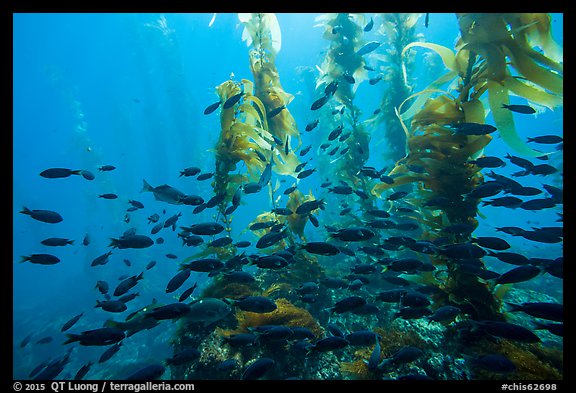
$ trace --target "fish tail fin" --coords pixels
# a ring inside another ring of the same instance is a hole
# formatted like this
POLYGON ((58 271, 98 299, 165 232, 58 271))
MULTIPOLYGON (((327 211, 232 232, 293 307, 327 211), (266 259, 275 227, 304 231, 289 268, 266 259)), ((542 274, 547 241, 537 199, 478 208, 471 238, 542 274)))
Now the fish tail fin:
POLYGON ((140 280, 144 278, 143 277, 144 272, 141 272, 136 278, 136 280, 140 280))
POLYGON ((83 170, 79 169, 77 170, 72 170, 69 172, 73 175, 81 175, 83 170))
POLYGON ((68 239, 67 244, 72 245, 74 245, 74 240, 69 240, 68 239))
POLYGON ((20 213, 29 215, 31 214, 31 210, 24 206, 23 207, 22 211, 20 211, 20 213))
POLYGON ((509 108, 509 105, 507 104, 502 104, 501 108, 505 109, 509 108))
POLYGON ((76 334, 74 334, 68 333, 70 334, 66 334, 67 340, 62 344, 65 345, 71 343, 76 342, 80 340, 80 335, 76 334))
POLYGON ((110 237, 111 243, 110 241, 109 247, 113 247, 114 248, 118 247, 119 243, 119 239, 111 238, 110 237))
POLYGON ((145 192, 149 192, 153 190, 153 188, 144 178, 143 181, 143 186, 140 192, 140 193, 145 192))
POLYGON ((21 259, 19 263, 23 263, 29 261, 30 259, 30 257, 26 256, 21 256, 21 259))

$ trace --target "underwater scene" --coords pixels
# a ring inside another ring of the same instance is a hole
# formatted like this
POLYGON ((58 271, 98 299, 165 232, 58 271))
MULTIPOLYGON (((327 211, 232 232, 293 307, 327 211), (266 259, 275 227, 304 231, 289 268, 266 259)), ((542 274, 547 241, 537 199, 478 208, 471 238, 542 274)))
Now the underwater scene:
POLYGON ((14 380, 524 380, 555 381, 563 378, 563 13, 530 13, 14 13, 13 18, 13 356, 14 380))

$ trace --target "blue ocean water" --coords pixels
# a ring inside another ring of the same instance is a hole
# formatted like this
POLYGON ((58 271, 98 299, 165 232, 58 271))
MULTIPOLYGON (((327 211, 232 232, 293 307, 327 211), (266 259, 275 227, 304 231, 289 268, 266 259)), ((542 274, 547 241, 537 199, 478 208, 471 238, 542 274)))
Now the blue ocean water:
MULTIPOLYGON (((133 226, 140 232, 149 233, 148 217, 157 212, 165 219, 181 211, 178 226, 214 220, 213 208, 192 216, 190 206, 171 205, 156 201, 151 193, 140 193, 144 179, 153 186, 168 184, 188 194, 199 194, 207 200, 214 194, 209 180, 202 182, 178 176, 185 167, 198 166, 205 172, 215 171, 214 148, 220 133, 219 115, 204 116, 203 110, 218 99, 214 88, 233 75, 234 80, 253 79, 249 67, 248 50, 236 14, 218 14, 211 27, 212 14, 18 14, 14 14, 13 93, 13 358, 15 379, 26 379, 33 368, 46 359, 60 357, 73 346, 70 362, 58 378, 71 378, 82 365, 98 359, 104 348, 62 345, 66 338, 59 328, 74 315, 85 313, 71 331, 78 332, 101 327, 104 320, 119 317, 94 307, 100 297, 94 283, 105 279, 113 289, 122 275, 145 274, 135 290, 141 295, 128 304, 128 313, 137 310, 156 300, 161 303, 176 302, 174 294, 165 294, 166 283, 177 271, 178 263, 196 251, 184 246, 173 229, 165 228, 158 234, 165 242, 143 250, 114 250, 107 266, 90 267, 91 260, 110 250, 109 241, 133 226), (38 173, 53 167, 90 170, 97 177, 91 182, 78 175, 60 179, 42 178, 38 173), (58 211, 65 220, 57 224, 45 224, 20 213, 23 207, 58 211), (52 267, 20 262, 21 256, 52 252, 62 260, 52 267), (52 248, 39 243, 50 236, 74 239, 74 245, 52 248), (125 212, 133 199, 143 202, 146 208, 132 213, 125 212), (97 197, 109 192, 120 196, 115 201, 97 197), (114 171, 102 172, 97 168, 107 164, 117 166, 114 171), (32 341, 22 349, 19 343, 32 333, 32 341), (35 342, 48 335, 54 339, 45 345, 35 342), (145 266, 154 259, 156 267, 145 271, 145 266), (81 245, 87 233, 91 244, 81 245), (176 254, 177 260, 166 257, 167 253, 176 254)), ((296 97, 288 107, 302 133, 304 145, 313 144, 312 155, 322 141, 319 132, 303 133, 303 129, 314 117, 309 105, 318 97, 312 77, 329 47, 315 21, 318 14, 281 14, 276 14, 282 31, 282 48, 275 60, 284 90, 296 97)), ((163 326, 125 339, 122 350, 114 357, 114 367, 107 363, 93 365, 87 379, 124 378, 139 368, 172 356, 171 338, 178 324, 165 321, 163 326)), ((561 204, 554 208, 537 211, 484 206, 474 236, 494 236, 496 226, 518 226, 523 228, 557 226, 561 204)), ((516 127, 522 138, 540 135, 563 135, 563 109, 527 116, 515 115, 516 127)), ((242 208, 235 213, 231 233, 235 241, 247 240, 255 244, 257 238, 244 229, 258 215, 269 209, 270 202, 265 192, 244 197, 242 208)), ((458 36, 457 18, 451 14, 432 14, 427 29, 421 17, 415 31, 429 41, 452 48, 458 36)), ((563 243, 547 244, 506 236, 513 250, 529 257, 554 259, 562 255, 563 243)), ((515 287, 543 293, 562 303, 562 279, 545 274, 515 287)), ((357 89, 355 105, 370 113, 378 106, 386 89, 383 83, 372 86, 365 82, 357 89)), ((367 164, 379 168, 394 166, 381 154, 383 134, 381 129, 371 135, 371 155, 367 164)), ((414 91, 422 90, 437 76, 426 63, 416 62, 414 91)), ((547 176, 529 176, 520 178, 523 185, 541 188, 544 183, 562 187, 562 178, 558 173, 547 176)), ((325 177, 316 173, 303 181, 302 192, 312 191, 319 199, 326 191, 320 187, 325 177)), ((484 154, 501 157, 514 153, 496 134, 484 154)), ((552 14, 552 34, 558 45, 563 46, 563 14, 552 14)), ((326 233, 308 224, 305 231, 308 241, 323 241, 326 233)), ((193 273, 188 283, 199 282, 196 294, 212 280, 204 273, 193 273)), ((336 225, 336 215, 328 216, 329 210, 341 207, 330 206, 318 216, 321 224, 336 225)), ((487 257, 487 265, 500 274, 512 267, 487 257)), ((546 161, 562 171, 562 151, 557 151, 546 161)), ((507 177, 521 169, 507 162, 507 166, 494 171, 507 177)), ((512 104, 526 104, 522 97, 512 97, 512 104)), ((552 151, 555 146, 542 146, 543 151, 552 151)))

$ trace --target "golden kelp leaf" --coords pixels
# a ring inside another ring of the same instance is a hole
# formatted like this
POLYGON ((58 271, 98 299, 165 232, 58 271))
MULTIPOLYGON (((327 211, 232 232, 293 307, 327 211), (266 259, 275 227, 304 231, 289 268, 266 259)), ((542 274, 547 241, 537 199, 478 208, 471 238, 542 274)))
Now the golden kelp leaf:
POLYGON ((406 120, 414 116, 420 109, 428 99, 434 92, 439 93, 446 94, 446 92, 438 89, 441 86, 448 82, 452 81, 457 75, 457 73, 451 70, 450 72, 442 76, 433 82, 424 90, 413 94, 404 100, 400 106, 398 107, 398 111, 402 120, 406 120), (413 104, 407 109, 403 113, 402 109, 405 104, 413 98, 417 98, 416 99, 413 104))
POLYGON ((502 108, 502 104, 509 104, 509 99, 508 90, 497 83, 488 81, 489 103, 498 131, 505 143, 517 152, 525 156, 534 157, 542 156, 544 153, 533 150, 519 137, 516 131, 512 113, 511 111, 502 108))
POLYGON ((503 86, 518 95, 525 98, 530 101, 546 107, 551 110, 552 110, 563 105, 563 98, 560 96, 548 93, 534 86, 531 86, 509 75, 503 82, 503 86))
POLYGON ((512 45, 506 48, 510 51, 509 55, 512 61, 513 66, 525 77, 534 83, 554 93, 559 94, 563 94, 563 77, 560 75, 550 70, 544 68, 535 63, 522 49, 515 45, 512 45))
POLYGON ((465 121, 471 123, 485 124, 485 111, 484 106, 480 100, 476 99, 472 99, 472 100, 464 102, 461 104, 465 117, 465 121))

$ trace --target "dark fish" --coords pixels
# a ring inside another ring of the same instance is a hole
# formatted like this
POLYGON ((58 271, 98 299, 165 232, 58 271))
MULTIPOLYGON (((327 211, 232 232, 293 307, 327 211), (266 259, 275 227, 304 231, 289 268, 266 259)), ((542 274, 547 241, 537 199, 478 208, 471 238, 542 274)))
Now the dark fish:
POLYGON ((159 222, 151 229, 151 233, 152 235, 156 234, 164 227, 163 224, 164 223, 159 222))
POLYGON ((340 136, 344 127, 344 125, 342 124, 337 127, 329 134, 328 139, 329 141, 333 141, 334 140, 340 136))
POLYGON ((156 320, 160 320, 175 319, 179 318, 187 314, 191 311, 191 306, 187 304, 181 303, 172 303, 167 305, 158 307, 146 313, 146 318, 152 318, 156 320))
POLYGON ((353 76, 346 72, 342 74, 343 79, 347 82, 351 84, 355 84, 355 80, 353 76))
POLYGON ((221 105, 221 101, 219 101, 217 102, 212 104, 205 108, 207 109, 204 110, 204 114, 207 115, 212 113, 221 105))
POLYGON ((280 269, 288 265, 288 261, 283 257, 279 255, 270 255, 265 257, 261 257, 253 261, 255 265, 262 269, 280 269))
POLYGON ((495 257, 501 261, 507 263, 520 266, 529 264, 530 262, 528 258, 520 254, 509 252, 499 252, 495 253, 491 251, 489 251, 487 256, 491 256, 495 257))
POLYGON ((461 309, 457 307, 449 305, 445 305, 437 309, 433 314, 428 317, 429 321, 432 321, 444 323, 449 323, 453 321, 457 316, 461 314, 461 309))
POLYGON ((87 170, 81 170, 80 173, 86 180, 93 180, 95 179, 95 175, 91 172, 87 170))
POLYGON ((239 248, 245 248, 250 246, 252 244, 248 241, 244 240, 242 241, 238 241, 240 242, 235 243, 235 246, 239 248))
POLYGON ((110 247, 122 249, 133 248, 137 248, 137 249, 149 247, 155 243, 152 239, 145 235, 132 235, 128 236, 123 236, 117 239, 113 238, 110 239, 111 241, 109 245, 110 247))
POLYGON ((329 188, 329 191, 340 195, 349 195, 353 193, 353 189, 349 186, 336 186, 332 188, 329 188))
POLYGON ((308 132, 313 130, 319 123, 319 119, 315 120, 306 125, 305 131, 306 130, 308 132))
POLYGON ((362 56, 371 52, 377 49, 377 48, 382 44, 376 41, 373 41, 366 44, 359 49, 356 53, 356 55, 361 56, 362 56))
POLYGON ((182 265, 182 268, 197 272, 210 272, 222 269, 224 267, 224 263, 218 259, 206 258, 205 259, 201 259, 190 262, 182 265))
POLYGON ((556 206, 556 201, 552 198, 544 198, 540 199, 534 199, 529 201, 523 202, 520 206, 521 209, 528 210, 540 210, 553 207, 556 206))
POLYGON ((186 195, 177 189, 166 184, 155 187, 153 187, 144 180, 143 181, 143 187, 140 192, 152 192, 156 200, 164 202, 175 205, 182 204, 181 199, 186 195))
POLYGON ((205 235, 209 236, 212 235, 216 235, 224 231, 224 227, 221 224, 214 222, 195 224, 189 227, 181 227, 184 231, 189 232, 195 235, 205 235))
POLYGON ((329 156, 333 156, 338 150, 340 147, 341 146, 337 146, 334 148, 329 152, 328 153, 329 156))
POLYGON ((408 192, 404 191, 398 191, 388 196, 387 200, 392 201, 400 199, 408 195, 408 192))
POLYGON ((274 208, 276 209, 272 209, 271 212, 277 214, 277 215, 288 216, 293 214, 293 211, 287 208, 274 208))
POLYGON ((537 330, 546 330, 553 334, 558 336, 563 337, 563 323, 543 323, 536 321, 532 324, 534 324, 534 328, 537 330))
POLYGON ((534 164, 528 160, 520 157, 512 156, 508 153, 505 157, 505 158, 509 159, 512 163, 523 168, 527 170, 531 170, 534 166, 534 164))
POLYGON ((371 18, 369 22, 363 27, 364 32, 368 32, 372 30, 374 23, 373 18, 371 18))
POLYGON ((64 220, 61 215, 56 212, 47 210, 31 210, 23 206, 23 210, 19 212, 23 214, 30 215, 34 219, 40 221, 48 223, 58 223, 64 220))
POLYGON ((232 243, 233 241, 231 237, 226 236, 226 237, 219 238, 212 241, 213 242, 208 243, 208 246, 213 247, 224 247, 232 243))
POLYGON ((475 366, 494 373, 511 373, 517 370, 517 366, 506 357, 502 355, 498 354, 490 354, 488 355, 481 355, 476 358, 472 358, 472 364, 475 366))
POLYGON ((269 232, 261 237, 258 241, 256 245, 256 248, 261 249, 269 247, 277 243, 286 237, 288 235, 284 232, 269 232))
POLYGON ((510 190, 509 193, 513 195, 526 196, 532 196, 537 195, 542 193, 542 191, 534 187, 518 187, 510 190))
POLYGON ((516 304, 507 302, 506 304, 510 307, 512 312, 517 312, 521 311, 534 317, 559 322, 564 322, 563 304, 540 302, 528 302, 520 304, 516 304))
POLYGON ((86 246, 90 244, 90 237, 88 233, 86 233, 83 239, 82 245, 86 246))
POLYGON ((108 360, 115 354, 119 351, 122 345, 122 342, 118 342, 109 348, 104 352, 103 352, 98 361, 98 363, 102 363, 108 360))
POLYGON ((546 164, 539 164, 541 165, 536 165, 531 169, 530 173, 534 175, 547 175, 552 174, 558 172, 558 170, 554 167, 550 165, 546 164))
POLYGON ((423 262, 417 259, 413 258, 403 258, 397 259, 392 261, 388 266, 387 264, 387 270, 398 272, 413 272, 422 266, 423 262))
POLYGON ((243 373, 240 379, 243 380, 256 380, 262 377, 274 367, 275 363, 274 359, 266 358, 260 358, 247 367, 243 373))
POLYGON ((563 142, 563 138, 559 136, 555 135, 543 135, 545 136, 528 137, 527 140, 528 143, 532 142, 542 144, 555 144, 563 142))
POLYGON ((352 296, 341 300, 337 302, 331 310, 336 313, 340 314, 341 313, 347 312, 363 306, 367 303, 366 300, 358 296, 352 296))
POLYGON ((293 186, 288 188, 283 192, 284 195, 288 195, 295 191, 297 188, 297 186, 293 186))
POLYGON ((235 301, 235 305, 242 310, 257 313, 268 313, 273 311, 277 309, 277 306, 274 301, 268 298, 261 296, 248 296, 235 301))
POLYGON ((180 272, 173 277, 168 283, 165 292, 167 293, 171 293, 177 290, 189 277, 191 273, 191 269, 186 268, 180 272))
POLYGON ((489 134, 494 132, 498 129, 491 125, 486 124, 472 123, 454 123, 450 125, 450 126, 455 134, 466 135, 484 135, 489 134))
POLYGON ((93 362, 89 361, 89 362, 81 367, 77 372, 74 377, 74 380, 82 380, 86 375, 88 373, 90 369, 93 364, 93 362))
POLYGON ((197 281, 193 286, 187 289, 183 292, 179 298, 179 302, 182 302, 190 297, 194 291, 197 287, 197 281))
POLYGON ((392 357, 384 359, 378 366, 378 370, 387 370, 391 366, 398 366, 404 364, 410 363, 418 359, 424 355, 424 351, 416 347, 411 346, 407 346, 402 348, 393 354, 392 357))
POLYGON ((100 280, 101 281, 97 281, 95 288, 97 288, 100 292, 100 293, 104 295, 108 293, 109 287, 108 283, 104 281, 100 280))
POLYGON ((367 210, 366 213, 372 216, 380 218, 388 218, 390 217, 390 213, 387 212, 387 211, 379 209, 369 209, 371 210, 367 210))
POLYGON ((485 156, 472 161, 468 161, 468 163, 473 164, 481 168, 492 168, 503 167, 506 165, 504 161, 497 157, 485 156))
POLYGON ((330 256, 337 255, 341 251, 336 247, 328 243, 324 242, 309 242, 302 245, 302 248, 306 250, 307 252, 320 255, 326 256, 330 256))
POLYGON ((345 338, 337 336, 329 336, 329 337, 319 340, 314 344, 313 350, 321 352, 331 351, 344 348, 348 346, 348 342, 345 338))
POLYGON ((328 84, 325 88, 324 92, 326 96, 330 96, 334 95, 338 87, 338 81, 334 80, 328 84))
POLYGON ((238 93, 232 96, 225 101, 223 105, 223 109, 228 109, 235 105, 241 98, 245 93, 246 92, 240 92, 242 93, 238 93))
POLYGON ((554 201, 558 204, 562 204, 563 202, 563 189, 550 185, 544 184, 543 187, 551 196, 554 201))
POLYGON ((119 196, 113 193, 106 193, 104 194, 100 194, 98 197, 100 198, 107 199, 111 200, 119 198, 117 197, 119 196))
POLYGON ((126 378, 126 380, 138 380, 143 381, 154 380, 158 379, 163 375, 165 371, 165 366, 158 364, 153 364, 155 365, 150 365, 143 368, 137 371, 126 378))
POLYGON ((45 344, 49 343, 53 341, 53 338, 50 336, 46 336, 36 341, 36 344, 45 344))
POLYGON ((506 322, 489 320, 485 320, 481 321, 472 321, 474 326, 487 333, 493 336, 507 339, 515 341, 528 342, 539 342, 541 341, 538 336, 533 333, 529 330, 519 325, 506 322))
POLYGON ((426 13, 425 18, 425 27, 428 28, 429 24, 429 17, 430 13, 426 13))
POLYGON ((330 236, 339 240, 347 242, 356 241, 363 241, 368 240, 375 236, 375 233, 371 230, 367 228, 363 227, 349 227, 351 228, 340 229, 335 233, 331 233, 330 236))
POLYGON ((149 262, 146 266, 146 270, 150 270, 151 269, 155 266, 157 262, 156 261, 153 261, 149 262))
POLYGON ((34 264, 47 265, 52 265, 56 264, 60 262, 59 258, 55 256, 50 254, 41 253, 39 254, 32 254, 29 256, 21 256, 21 258, 20 263, 29 262, 34 264))
POLYGON ((286 109, 286 106, 284 105, 280 105, 282 106, 273 109, 267 113, 267 118, 270 119, 271 119, 278 115, 282 110, 286 109))
POLYGON ((133 300, 140 295, 138 294, 140 293, 130 293, 132 294, 127 294, 118 298, 119 301, 125 303, 129 302, 133 300))
POLYGON ((501 108, 510 110, 510 111, 522 114, 532 114, 537 112, 531 107, 527 105, 512 105, 502 104, 501 108))
POLYGON ((72 175, 79 175, 81 174, 81 170, 73 170, 65 168, 51 168, 45 170, 40 173, 41 177, 54 179, 52 178, 63 178, 68 177, 72 175))
POLYGON ((478 237, 471 240, 471 241, 482 247, 500 251, 505 250, 510 248, 510 244, 503 239, 496 237, 478 237))
POLYGON ((539 275, 542 271, 537 267, 529 265, 523 265, 504 273, 494 280, 496 284, 504 284, 522 282, 527 281, 539 275))
POLYGON ((197 176, 196 180, 201 181, 207 180, 213 177, 214 175, 214 173, 212 172, 206 172, 208 173, 203 173, 197 176))
POLYGON ((207 206, 206 207, 206 203, 202 203, 194 208, 193 213, 194 214, 198 214, 205 210, 207 206))
POLYGON ((32 370, 38 373, 34 378, 34 380, 53 380, 62 372, 65 367, 69 362, 70 354, 70 350, 66 354, 61 357, 49 362, 45 365, 43 371, 41 367, 39 367, 38 370, 32 370))
POLYGON ((324 205, 325 205, 324 199, 314 199, 316 200, 307 201, 301 204, 296 210, 296 214, 307 214, 317 209, 324 209, 324 205))
POLYGON ((378 341, 377 338, 377 334, 369 330, 360 330, 346 335, 345 338, 348 341, 349 345, 358 346, 365 346, 374 344, 378 341))
POLYGON ((473 190, 466 195, 470 198, 479 198, 477 199, 493 196, 501 192, 505 188, 501 183, 494 181, 488 181, 478 186, 473 190))
POLYGON ((234 358, 232 358, 224 361, 218 365, 217 370, 219 371, 228 373, 238 365, 238 361, 234 358))
POLYGON ((68 344, 74 342, 79 342, 80 345, 89 346, 104 346, 116 343, 125 338, 125 333, 121 329, 110 327, 101 328, 87 331, 85 331, 79 334, 66 334, 68 340, 63 344, 68 344))
POLYGON ((115 169, 116 169, 116 167, 112 165, 103 165, 98 168, 99 171, 111 171, 115 169))
POLYGON ((201 172, 201 169, 197 167, 188 167, 181 171, 179 177, 185 176, 186 177, 195 176, 201 172))
POLYGON ((523 202, 521 199, 514 197, 499 197, 501 198, 496 198, 491 200, 483 201, 482 200, 483 206, 484 206, 491 205, 489 206, 498 207, 504 207, 515 208, 520 206, 523 202))
MULTIPOLYGON (((384 77, 381 75, 377 75, 379 76, 370 79, 369 82, 370 85, 374 85, 378 83, 384 77)), ((376 114, 380 113, 380 111, 382 110, 378 109, 373 113, 376 114), (379 112, 376 112, 377 111, 379 112)))
MULTIPOLYGON (((314 102, 311 106, 311 110, 316 110, 320 108, 325 105, 328 101, 330 97, 329 95, 325 95, 314 102)), ((318 124, 318 120, 316 120, 316 125, 318 124)), ((314 127, 310 128, 313 129, 314 127)))
POLYGON ((262 186, 260 183, 250 182, 252 183, 248 183, 243 186, 243 190, 245 194, 250 194, 257 193, 262 190, 262 186))
POLYGON ((298 172, 297 178, 299 179, 303 179, 309 176, 314 172, 316 171, 316 168, 312 168, 314 169, 308 169, 303 171, 299 173, 298 172))
POLYGON ((124 311, 128 308, 127 307, 124 303, 118 300, 111 300, 101 301, 97 300, 95 308, 101 308, 105 311, 119 313, 124 311))
POLYGON ((218 205, 223 202, 226 196, 225 192, 224 194, 221 194, 213 196, 206 204, 207 209, 208 208, 212 208, 218 205))
POLYGON ((114 292, 114 296, 120 296, 126 293, 127 292, 137 284, 139 280, 143 279, 143 273, 142 271, 139 275, 135 275, 128 278, 122 281, 116 288, 114 292))
POLYGON ((413 319, 418 319, 432 314, 432 311, 426 307, 405 307, 400 309, 397 313, 394 314, 394 319, 399 317, 406 320, 413 319))
POLYGON ((148 217, 148 224, 152 223, 153 221, 154 223, 158 222, 159 218, 159 215, 156 213, 155 213, 148 217))
POLYGON ((60 246, 73 245, 74 241, 75 240, 71 240, 63 238, 48 238, 42 241, 41 240, 41 244, 48 246, 60 246))
POLYGON ((68 321, 62 326, 61 331, 62 332, 63 332, 69 329, 75 324, 76 324, 79 319, 83 316, 83 312, 75 316, 68 321))
POLYGON ((192 362, 200 357, 201 353, 198 349, 194 348, 188 348, 174 354, 172 358, 169 358, 165 360, 166 365, 172 365, 177 366, 192 362))

